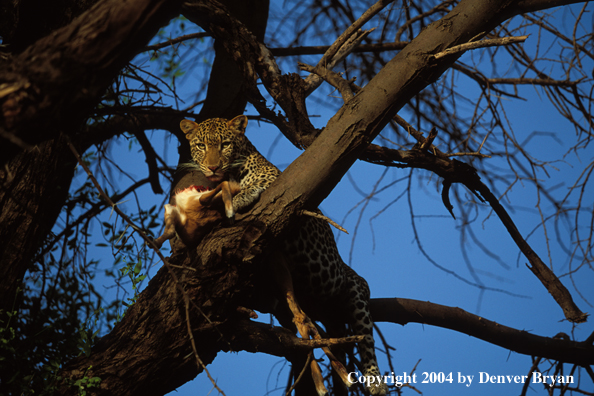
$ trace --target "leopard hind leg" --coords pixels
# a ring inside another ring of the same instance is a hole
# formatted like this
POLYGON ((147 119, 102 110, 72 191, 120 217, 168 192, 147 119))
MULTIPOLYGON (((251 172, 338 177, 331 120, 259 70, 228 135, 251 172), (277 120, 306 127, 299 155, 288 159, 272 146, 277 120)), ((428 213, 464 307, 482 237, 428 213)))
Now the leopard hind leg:
MULTIPOLYGON (((280 251, 274 251, 273 258, 271 264, 275 279, 280 286, 284 293, 287 304, 293 316, 293 322, 302 338, 307 339, 320 339, 322 338, 314 324, 301 308, 298 303, 294 293, 292 277, 285 257, 280 251)), ((315 359, 312 351, 310 351, 310 367, 317 394, 323 396, 329 394, 323 382, 323 376, 320 367, 315 359)), ((321 347, 329 359, 333 369, 347 386, 351 386, 346 368, 334 355, 328 347, 321 347)))
POLYGON ((347 272, 348 306, 350 325, 355 335, 363 335, 364 339, 358 343, 358 348, 361 361, 363 368, 363 374, 366 378, 366 389, 372 395, 386 395, 388 392, 388 387, 381 375, 376 359, 373 332, 373 323, 369 309, 370 292, 366 281, 353 270, 345 264, 345 269, 347 272))

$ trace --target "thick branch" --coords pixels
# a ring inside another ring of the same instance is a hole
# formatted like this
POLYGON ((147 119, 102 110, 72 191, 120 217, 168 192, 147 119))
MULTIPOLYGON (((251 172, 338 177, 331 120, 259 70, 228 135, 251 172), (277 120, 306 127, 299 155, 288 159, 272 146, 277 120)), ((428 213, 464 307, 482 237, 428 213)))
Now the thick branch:
POLYGON ((184 4, 184 14, 190 19, 199 23, 201 27, 210 32, 215 39, 223 43, 225 49, 232 58, 236 61, 248 88, 248 95, 250 101, 262 115, 271 120, 296 147, 307 147, 316 135, 317 131, 310 122, 305 105, 305 84, 299 76, 291 74, 287 75, 281 75, 272 55, 268 49, 252 35, 250 31, 237 19, 230 14, 223 5, 215 0, 207 0, 199 1, 193 0, 184 4), (267 108, 265 100, 259 91, 256 84, 258 77, 264 82, 264 86, 285 112, 286 118, 279 115, 267 108))
POLYGON ((584 0, 523 0, 516 3, 516 9, 521 13, 525 13, 538 11, 573 4, 580 3, 584 3, 584 0))
MULTIPOLYGON (((167 269, 162 267, 113 331, 98 342, 89 357, 78 358, 70 363, 61 374, 72 379, 79 379, 90 365, 94 367, 85 374, 99 377, 103 380, 98 395, 161 395, 192 379, 199 372, 194 362, 190 342, 184 327, 185 319, 183 299, 167 269)), ((178 278, 183 279, 185 290, 192 302, 191 322, 198 354, 204 364, 209 364, 219 351, 246 351, 256 353, 265 353, 290 359, 312 348, 312 342, 299 339, 289 330, 247 320, 236 315, 238 303, 249 303, 249 296, 258 293, 261 298, 268 298, 264 287, 252 289, 258 279, 266 274, 259 272, 262 268, 247 261, 239 265, 229 259, 238 254, 245 257, 251 249, 249 241, 255 235, 259 234, 258 229, 244 225, 216 229, 198 249, 205 254, 203 264, 192 271, 175 269, 178 278), (242 240, 240 249, 229 251, 230 245, 223 241, 229 238, 242 240), (226 261, 222 262, 217 254, 207 254, 213 251, 226 252, 226 261)), ((460 309, 425 302, 403 299, 375 299, 370 302, 374 320, 404 324, 412 322, 429 324, 455 330, 520 353, 584 365, 593 364, 593 346, 585 342, 575 342, 538 336, 506 327, 468 313, 460 309)), ((183 267, 191 266, 191 258, 184 253, 173 257, 169 261, 183 267)), ((61 394, 76 394, 76 390, 63 387, 61 394)))
POLYGON ((505 326, 470 313, 458 308, 445 306, 423 301, 397 298, 372 299, 370 305, 374 320, 391 322, 403 325, 410 323, 423 323, 453 330, 472 336, 515 352, 532 356, 537 356, 558 361, 586 366, 594 365, 594 345, 585 341, 579 342, 556 338, 543 337, 505 326))
MULTIPOLYGON (((83 122, 113 79, 122 68, 179 9, 181 0, 135 0, 123 2, 116 0, 103 0, 69 24, 33 44, 22 53, 3 65, 0 75, 0 104, 1 108, 0 123, 1 136, 13 135, 29 145, 33 146, 56 135, 59 130, 71 133, 83 122)), ((0 160, 3 164, 21 150, 13 144, 4 142, 0 146, 0 160)))
POLYGON ((74 172, 75 161, 70 159, 64 136, 60 135, 39 145, 34 152, 23 152, 10 161, 6 169, 0 169, 0 241, 0 272, 4 275, 0 276, 0 311, 5 315, 18 307, 21 295, 17 295, 17 289, 22 287, 23 279, 31 264, 32 258, 42 245, 55 222, 66 199, 74 172))

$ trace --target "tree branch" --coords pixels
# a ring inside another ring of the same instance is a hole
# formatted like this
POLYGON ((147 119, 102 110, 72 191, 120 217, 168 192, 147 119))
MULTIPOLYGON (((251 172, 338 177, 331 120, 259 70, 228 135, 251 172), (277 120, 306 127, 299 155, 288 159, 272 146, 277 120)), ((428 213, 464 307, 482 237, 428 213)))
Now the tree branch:
POLYGON ((516 37, 505 37, 494 39, 488 39, 477 41, 473 41, 455 46, 447 49, 434 55, 434 58, 437 59, 450 55, 475 49, 496 46, 508 45, 523 42, 529 37, 527 36, 520 36, 516 37))
MULTIPOLYGON (((0 98, 0 136, 10 134, 33 146, 56 135, 60 130, 72 134, 89 114, 114 78, 128 61, 152 38, 159 28, 178 12, 181 0, 134 0, 123 2, 116 0, 103 0, 68 25, 37 41, 22 53, 1 65, 0 82, 4 93, 0 98)), ((0 161, 3 165, 20 150, 11 143, 6 142, 0 145, 0 161)))
POLYGON ((523 0, 516 3, 515 7, 519 13, 525 13, 539 11, 556 7, 579 3, 584 3, 584 0, 523 0))
POLYGON ((174 38, 161 43, 153 44, 155 45, 146 46, 142 51, 154 51, 183 42, 189 40, 198 39, 210 36, 204 32, 197 32, 199 33, 194 33, 174 38))
POLYGON ((579 342, 554 337, 552 338, 535 335, 528 332, 511 328, 472 314, 459 308, 445 306, 428 302, 398 298, 371 299, 370 306, 374 321, 385 321, 405 325, 409 323, 422 323, 449 329, 463 333, 521 354, 541 357, 558 361, 586 366, 594 365, 594 345, 585 341, 579 342))
POLYGON ((163 194, 163 190, 160 184, 159 177, 159 170, 158 166, 157 161, 158 156, 155 151, 143 130, 139 128, 136 128, 131 131, 137 139, 144 153, 145 157, 145 161, 148 166, 150 183, 153 193, 158 194, 163 194))
MULTIPOLYGON (((566 318, 575 323, 580 323, 586 321, 588 315, 578 308, 569 292, 556 276, 542 261, 522 236, 507 212, 490 190, 481 180, 476 171, 472 166, 448 157, 447 155, 441 156, 439 151, 434 153, 433 149, 427 150, 418 150, 414 149, 409 151, 396 150, 370 145, 360 159, 386 166, 410 167, 425 169, 431 171, 444 179, 444 189, 448 188, 453 183, 461 183, 482 200, 487 201, 497 215, 520 250, 532 265, 528 268, 534 273, 562 309, 566 318), (394 161, 391 166, 390 157, 394 161)), ((445 206, 452 214, 450 201, 444 199, 445 206)))
MULTIPOLYGON (((271 53, 275 56, 280 57, 288 56, 309 55, 324 54, 331 46, 302 46, 300 47, 290 47, 270 48, 271 53)), ((374 44, 361 44, 352 49, 352 53, 373 52, 377 52, 394 51, 403 49, 410 42, 406 41, 407 42, 394 42, 374 44)))

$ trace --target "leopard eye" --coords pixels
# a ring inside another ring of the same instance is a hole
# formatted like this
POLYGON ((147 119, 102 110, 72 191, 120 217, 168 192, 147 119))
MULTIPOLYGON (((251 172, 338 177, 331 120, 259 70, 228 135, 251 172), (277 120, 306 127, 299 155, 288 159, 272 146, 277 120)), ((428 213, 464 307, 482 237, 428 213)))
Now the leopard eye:
POLYGON ((207 147, 206 146, 204 143, 199 143, 196 145, 199 149, 203 150, 207 147))
POLYGON ((222 142, 221 146, 223 150, 224 149, 225 149, 231 146, 231 142, 222 142))

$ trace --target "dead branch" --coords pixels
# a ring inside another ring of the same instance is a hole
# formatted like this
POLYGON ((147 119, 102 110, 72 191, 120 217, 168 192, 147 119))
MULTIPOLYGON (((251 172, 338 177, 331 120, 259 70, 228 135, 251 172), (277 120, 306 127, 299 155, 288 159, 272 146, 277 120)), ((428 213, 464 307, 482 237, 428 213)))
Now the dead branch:
POLYGON ((154 45, 146 46, 142 51, 154 51, 160 49, 180 43, 186 41, 194 39, 198 39, 206 37, 209 37, 209 34, 202 32, 197 32, 199 33, 194 33, 177 37, 173 39, 168 40, 164 42, 155 44, 154 45))
POLYGON ((344 44, 354 35, 370 19, 378 13, 389 4, 393 2, 393 0, 379 0, 367 10, 337 38, 324 54, 318 63, 319 66, 325 67, 330 64, 335 56, 344 44))
MULTIPOLYGON (((270 48, 271 53, 276 57, 323 54, 327 52, 330 46, 326 45, 327 46, 311 46, 289 47, 270 48)), ((361 53, 368 52, 375 53, 380 52, 401 50, 410 42, 406 41, 402 41, 400 42, 394 42, 375 44, 361 44, 352 49, 352 53, 361 53)))
POLYGON ((348 234, 348 231, 337 223, 320 213, 313 212, 308 210, 302 210, 300 213, 303 215, 319 218, 326 221, 333 226, 339 230, 347 234, 348 234))
POLYGON ((523 42, 529 37, 527 36, 519 36, 515 37, 505 37, 494 39, 488 39, 477 41, 473 41, 455 46, 447 49, 434 55, 434 59, 439 59, 446 56, 475 49, 496 46, 508 45, 523 42))
MULTIPOLYGON (((389 166, 389 157, 393 155, 394 161, 392 166, 400 166, 420 168, 432 171, 444 179, 444 188, 448 188, 451 183, 461 183, 465 186, 479 198, 488 202, 495 212, 520 250, 532 265, 528 267, 542 283, 562 309, 566 318, 571 322, 578 323, 586 321, 588 315, 578 308, 569 292, 552 271, 542 261, 523 237, 507 212, 490 190, 481 180, 476 171, 472 166, 447 157, 443 158, 438 150, 411 150, 407 152, 370 146, 365 152, 361 159, 389 166)), ((448 200, 443 200, 450 213, 452 208, 448 200)))
POLYGON ((298 64, 301 69, 307 71, 320 77, 320 83, 322 79, 323 79, 339 91, 345 103, 354 97, 353 91, 349 81, 347 81, 341 77, 338 73, 331 71, 329 68, 318 66, 313 67, 309 65, 299 62, 298 64))

